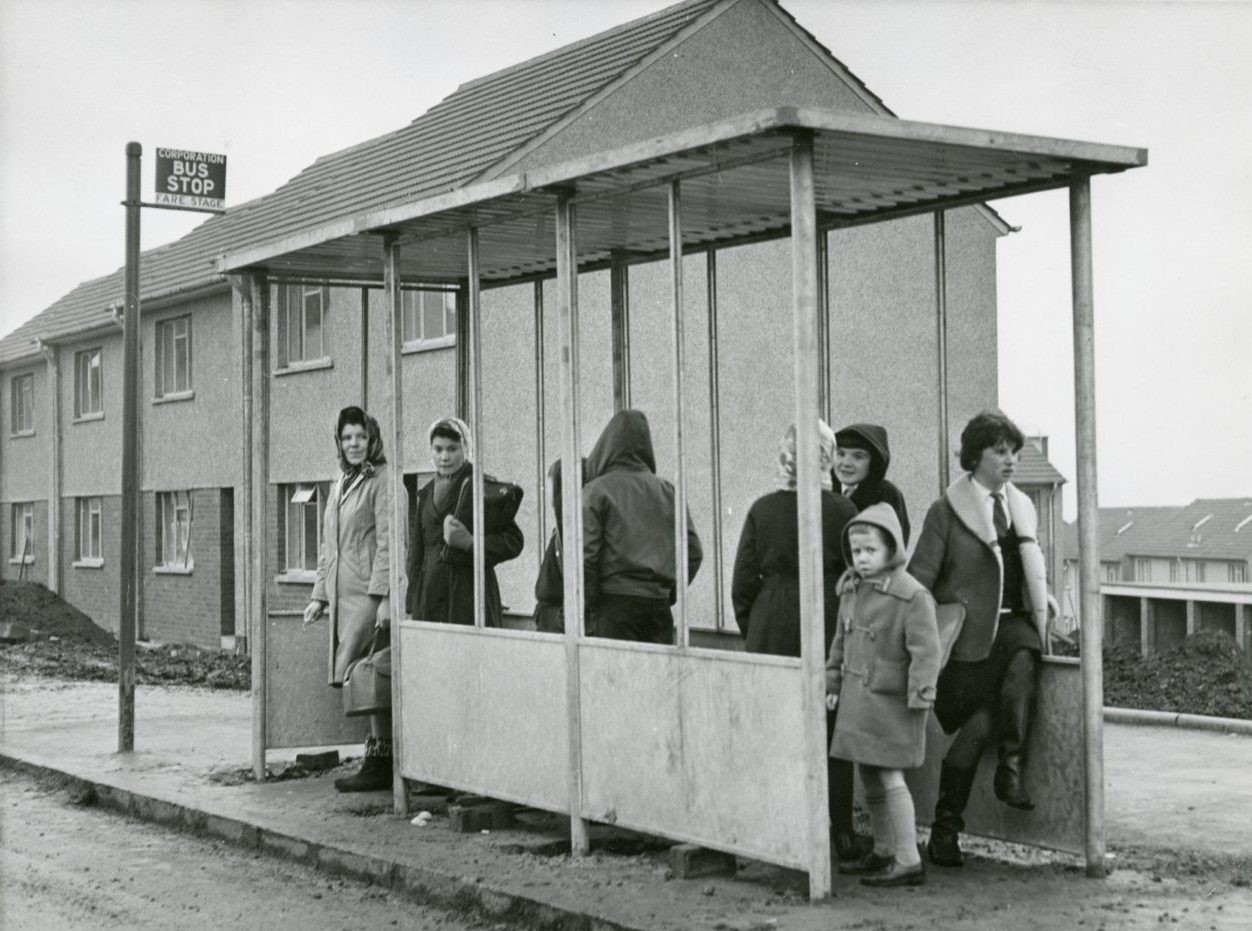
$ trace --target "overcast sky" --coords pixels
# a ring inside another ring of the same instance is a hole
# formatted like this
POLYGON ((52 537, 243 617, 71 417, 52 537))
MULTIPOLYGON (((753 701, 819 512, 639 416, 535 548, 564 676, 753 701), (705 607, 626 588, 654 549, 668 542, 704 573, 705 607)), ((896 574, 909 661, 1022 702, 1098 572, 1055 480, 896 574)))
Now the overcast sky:
MULTIPOLYGON (((1252 3, 975 3, 783 0, 790 12, 903 118, 1147 147, 1150 167, 1093 181, 1100 490, 1103 505, 1182 504, 1196 497, 1252 496, 1252 97, 1252 3)), ((228 206, 271 192, 316 157, 402 126, 468 80, 669 5, 658 0, 0 0, 0 336, 8 332, 84 280, 110 272, 123 262, 124 145, 133 138, 145 146, 144 193, 150 198, 157 145, 228 154, 228 206)), ((1020 231, 999 241, 1000 403, 1025 429, 1051 435, 1053 462, 1074 477, 1067 194, 1051 192, 993 204, 1020 231)), ((142 219, 144 249, 174 240, 200 222, 197 215, 147 209, 142 219)))

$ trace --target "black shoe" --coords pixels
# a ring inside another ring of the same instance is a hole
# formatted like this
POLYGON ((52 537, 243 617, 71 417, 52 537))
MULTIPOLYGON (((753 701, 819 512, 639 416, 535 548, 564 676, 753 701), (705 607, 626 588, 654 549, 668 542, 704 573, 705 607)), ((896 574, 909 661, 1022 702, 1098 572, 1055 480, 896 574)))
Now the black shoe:
POLYGON ((999 766, 995 773, 993 786, 996 797, 1008 806, 1021 810, 1030 811, 1035 808, 1035 804, 1025 790, 1018 772, 1005 766, 999 766))
POLYGON ((875 853, 872 849, 867 853, 856 859, 838 862, 838 873, 849 875, 861 875, 881 872, 891 866, 895 861, 891 855, 882 855, 875 853))
POLYGON ((873 850, 873 839, 847 831, 841 831, 832 837, 832 846, 836 861, 840 864, 856 862, 860 860, 873 850))
POLYGON ((939 830, 932 828, 930 838, 926 846, 927 855, 931 863, 937 866, 957 868, 964 865, 963 855, 959 843, 959 834, 952 831, 939 830))
POLYGON ((360 770, 351 776, 335 779, 334 784, 337 791, 346 793, 389 789, 393 787, 393 765, 390 739, 369 737, 365 746, 365 756, 360 770))
POLYGON ((866 886, 877 887, 890 887, 923 885, 926 881, 925 868, 923 863, 919 861, 916 865, 905 867, 898 864, 894 858, 889 858, 889 865, 877 872, 862 877, 861 884, 866 886))

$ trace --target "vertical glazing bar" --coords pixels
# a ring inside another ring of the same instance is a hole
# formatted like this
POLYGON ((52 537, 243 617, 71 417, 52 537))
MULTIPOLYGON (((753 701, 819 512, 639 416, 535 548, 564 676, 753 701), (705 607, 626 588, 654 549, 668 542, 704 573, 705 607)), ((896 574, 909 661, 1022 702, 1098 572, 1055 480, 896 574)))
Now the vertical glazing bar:
POLYGON ((360 358, 359 362, 360 372, 360 407, 366 411, 370 411, 369 400, 369 288, 361 287, 359 291, 360 321, 360 358))
POLYGON ((1086 872, 1089 877, 1105 876, 1103 745, 1103 623, 1099 576, 1097 466, 1091 204, 1089 179, 1074 180, 1070 187, 1071 254, 1075 388, 1078 514, 1079 531, 1080 635, 1083 694, 1084 796, 1086 872))
POLYGON ((126 144, 125 252, 125 305, 123 323, 123 373, 121 535, 120 571, 119 676, 118 752, 133 751, 134 745, 135 654, 136 624, 141 596, 138 583, 139 547, 140 456, 139 452, 140 390, 140 343, 141 315, 139 295, 140 231, 140 176, 142 148, 138 142, 126 144))
MULTIPOLYGON (((400 271, 400 247, 395 236, 390 234, 383 237, 384 292, 386 304, 386 328, 387 346, 384 369, 388 387, 383 393, 382 425, 388 462, 389 492, 392 505, 389 530, 389 572, 388 587, 393 634, 391 638, 392 660, 395 673, 392 677, 393 809, 397 815, 408 815, 408 793, 402 773, 403 753, 403 726, 405 696, 402 689, 403 669, 402 639, 399 635, 400 622, 406 615, 406 575, 408 512, 404 483, 403 381, 402 377, 403 305, 400 271)), ((367 298, 363 291, 363 314, 367 298)), ((367 353, 362 361, 368 365, 367 353)))
POLYGON ((456 293, 455 342, 456 416, 468 423, 472 431, 476 431, 476 425, 472 422, 468 413, 469 403, 469 354, 468 319, 468 285, 462 281, 456 293))
POLYGON ((796 454, 799 525, 799 578, 801 617, 803 696, 806 730, 805 776, 810 832, 808 851, 810 898, 815 900, 829 897, 832 887, 828 818, 826 765, 824 620, 820 475, 817 422, 819 414, 818 381, 818 299, 815 190, 812 136, 796 135, 792 147, 790 173, 794 325, 796 454))
POLYGON ((946 245, 945 212, 940 210, 934 213, 935 294, 936 312, 937 395, 938 399, 938 457, 939 495, 944 494, 950 482, 950 462, 951 454, 949 448, 947 321, 946 304, 946 245))
POLYGON ((717 250, 709 249, 706 253, 706 280, 708 337, 709 403, 712 511, 712 546, 715 598, 715 624, 718 631, 725 627, 723 544, 723 507, 721 475, 720 395, 718 324, 717 250))
POLYGON ((479 271, 479 234, 477 228, 469 228, 467 238, 467 261, 468 265, 466 326, 469 343, 469 409, 467 419, 476 442, 474 453, 476 460, 472 474, 472 539, 474 616, 476 628, 485 626, 484 606, 485 566, 483 523, 483 473, 485 466, 484 451, 486 447, 482 421, 481 359, 481 301, 479 271))
POLYGON ((629 269, 623 255, 615 253, 611 258, 610 270, 611 312, 611 325, 614 407, 615 413, 631 406, 629 295, 629 269))
POLYGON ((817 235, 818 274, 819 290, 818 326, 819 364, 818 368, 819 388, 819 411, 828 424, 833 422, 833 406, 830 362, 831 352, 830 305, 830 285, 828 247, 829 233, 820 229, 817 235))
POLYGON ((250 576, 250 631, 249 644, 252 658, 254 759, 254 772, 259 781, 264 778, 267 741, 267 717, 268 697, 267 664, 268 624, 266 581, 267 577, 267 514, 269 471, 269 286, 264 274, 250 276, 252 312, 252 389, 251 472, 248 477, 251 499, 250 513, 252 544, 250 576))
POLYGON ((579 389, 578 291, 575 210, 570 194, 562 192, 559 196, 556 214, 558 309, 560 349, 560 396, 562 408, 562 469, 563 485, 562 504, 566 670, 569 752, 567 777, 572 854, 581 856, 589 851, 588 823, 582 818, 581 769, 580 645, 584 607, 583 574, 583 530, 581 496, 573 491, 582 487, 579 389))
POLYGON ((538 538, 539 544, 536 548, 537 559, 541 568, 547 540, 547 496, 546 475, 547 461, 546 438, 546 408, 544 306, 543 280, 536 280, 533 284, 535 350, 534 357, 535 372, 536 444, 536 477, 538 538))
POLYGON ((686 484, 685 480, 683 379, 685 366, 684 340, 683 254, 680 181, 673 180, 669 189, 669 233, 673 324, 674 434, 675 476, 675 506, 676 608, 675 644, 681 649, 688 647, 688 622, 686 610, 686 596, 688 573, 686 484))

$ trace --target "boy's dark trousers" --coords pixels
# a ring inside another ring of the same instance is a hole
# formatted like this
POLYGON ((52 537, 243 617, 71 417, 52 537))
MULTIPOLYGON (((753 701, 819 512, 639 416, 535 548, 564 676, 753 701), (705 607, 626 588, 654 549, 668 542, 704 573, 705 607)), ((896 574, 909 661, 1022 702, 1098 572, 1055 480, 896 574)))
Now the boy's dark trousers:
MULTIPOLYGON (((832 841, 841 834, 850 835, 854 833, 853 817, 852 813, 854 764, 850 761, 830 756, 827 752, 828 808, 830 820, 830 834, 832 841)), ((836 713, 828 711, 826 717, 827 746, 828 750, 833 739, 836 713)))

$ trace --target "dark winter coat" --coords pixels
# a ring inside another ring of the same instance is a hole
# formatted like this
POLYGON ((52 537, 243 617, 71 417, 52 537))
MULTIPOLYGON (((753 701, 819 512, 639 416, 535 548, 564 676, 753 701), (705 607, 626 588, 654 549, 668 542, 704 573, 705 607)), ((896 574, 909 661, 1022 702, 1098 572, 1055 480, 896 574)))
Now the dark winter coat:
MULTIPOLYGON (((671 604, 676 600, 675 495, 673 484, 657 476, 649 425, 643 412, 623 409, 612 417, 587 458, 586 483, 582 491, 585 604, 591 610, 603 593, 655 600, 671 604)), ((688 584, 695 577, 702 560, 701 542, 687 513, 688 584)))
MULTIPOLYGON (((472 464, 467 463, 453 478, 453 486, 445 508, 437 508, 434 502, 434 480, 418 491, 409 537, 410 545, 408 576, 410 581, 406 602, 409 616, 415 619, 469 625, 474 625, 473 553, 445 545, 443 530, 445 517, 453 513, 472 479, 472 464)), ((507 520, 492 525, 490 518, 484 529, 484 576, 485 626, 502 627, 502 605, 494 566, 517 557, 524 547, 523 535, 510 514, 507 520)))
MULTIPOLYGON (((895 555, 888 568, 878 575, 863 579, 850 569, 841 582, 838 627, 827 661, 827 692, 839 695, 831 755, 865 764, 894 769, 913 769, 924 762, 927 712, 934 701, 941 657, 934 602, 925 588, 905 571, 902 533, 895 511, 886 504, 877 504, 858 515, 855 523, 870 523, 884 530, 895 543, 895 555)), ((851 563, 846 530, 844 540, 845 559, 851 563)))
MULTIPOLYGON (((799 556, 798 497, 795 492, 778 490, 759 498, 749 509, 741 534, 733 570, 731 595, 735 618, 749 652, 791 656, 801 656, 801 629, 798 569, 799 556)), ((825 635, 822 647, 824 656, 834 634, 838 605, 837 583, 846 566, 840 541, 845 525, 857 513, 847 498, 824 490, 821 495, 822 516, 825 635)))
MULTIPOLYGON (((940 498, 930 505, 908 571, 933 594, 938 605, 961 603, 965 608, 965 620, 951 653, 952 661, 973 662, 986 659, 996 638, 1002 600, 1002 565, 994 526, 969 473, 957 478, 940 498)), ((1037 516, 1030 498, 1010 483, 1003 487, 1008 514, 1018 538, 1024 576, 1023 601, 1032 616, 1041 640, 1046 632, 1048 605, 1045 562, 1037 540, 1037 516)))
MULTIPOLYGON (((564 633, 564 618, 563 614, 564 590, 562 540, 563 513, 562 476, 562 460, 555 460, 549 470, 551 485, 551 503, 555 516, 555 524, 546 546, 534 590, 536 604, 534 619, 538 631, 564 633)), ((586 473, 586 463, 584 459, 582 473, 586 473)))
MULTIPOLYGON (((844 445, 838 442, 849 434, 862 441, 855 445, 867 447, 871 457, 868 475, 853 491, 849 498, 859 512, 877 503, 885 503, 891 506, 896 513, 900 523, 906 548, 910 539, 910 524, 904 498, 898 487, 885 478, 891 459, 887 431, 877 424, 857 423, 839 430, 836 435, 837 445, 844 445)), ((832 470, 833 487, 837 490, 841 487, 839 476, 832 470)))

